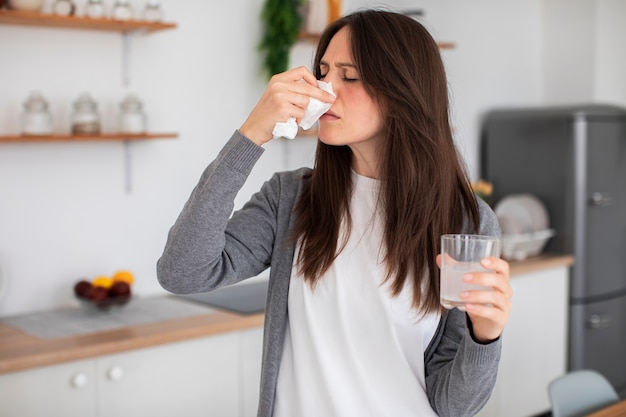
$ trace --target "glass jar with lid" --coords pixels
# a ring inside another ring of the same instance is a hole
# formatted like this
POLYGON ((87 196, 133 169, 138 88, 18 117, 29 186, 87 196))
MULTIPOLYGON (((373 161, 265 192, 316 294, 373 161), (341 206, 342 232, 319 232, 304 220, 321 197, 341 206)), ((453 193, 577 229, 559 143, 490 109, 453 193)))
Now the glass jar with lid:
POLYGON ((48 135, 52 134, 52 115, 49 109, 48 102, 39 91, 33 91, 24 103, 24 110, 21 121, 22 133, 24 135, 32 136, 39 135, 48 135))
POLYGON ((102 0, 88 0, 85 6, 85 11, 84 13, 86 17, 93 18, 105 18, 105 8, 103 4, 102 0))
POLYGON ((113 6, 112 12, 112 16, 111 16, 114 20, 118 20, 122 21, 131 20, 133 16, 133 12, 128 0, 116 0, 113 6))
POLYGON ((8 9, 23 11, 40 12, 44 5, 45 0, 7 0, 6 3, 8 9))
POLYGON ((160 4, 160 0, 148 0, 144 8, 142 15, 142 19, 149 22, 159 22, 163 20, 163 12, 160 4))
POLYGON ((120 112, 118 122, 118 127, 119 133, 134 134, 142 134, 146 132, 147 126, 146 116, 143 110, 143 104, 139 98, 134 94, 128 94, 120 104, 120 112))
POLYGON ((57 15, 66 16, 70 16, 74 15, 75 9, 75 5, 73 0, 55 0, 52 6, 53 13, 57 15))
POLYGON ((100 133, 100 115, 99 115, 96 102, 89 93, 82 93, 73 104, 72 122, 72 134, 77 135, 96 135, 100 133))

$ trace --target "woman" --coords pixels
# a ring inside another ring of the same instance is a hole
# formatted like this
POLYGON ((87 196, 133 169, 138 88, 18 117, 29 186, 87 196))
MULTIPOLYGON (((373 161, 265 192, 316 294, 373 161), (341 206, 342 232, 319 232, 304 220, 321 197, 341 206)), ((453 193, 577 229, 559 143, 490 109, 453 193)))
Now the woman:
POLYGON ((255 276, 270 267, 269 287, 265 319, 263 360, 259 416, 472 416, 486 403, 495 382, 501 345, 500 337, 511 309, 508 263, 492 257, 482 261, 493 273, 471 273, 471 281, 493 289, 463 293, 468 309, 445 311, 439 304, 438 256, 440 236, 445 233, 499 234, 497 220, 488 206, 474 197, 451 135, 445 74, 437 46, 424 27, 409 17, 389 12, 369 10, 346 16, 331 24, 321 37, 314 62, 314 74, 300 67, 275 76, 248 118, 205 171, 169 234, 164 253, 158 264, 158 277, 164 288, 177 293, 205 292, 255 276), (319 138, 314 168, 275 174, 245 206, 230 217, 235 196, 263 151, 261 145, 271 140, 274 124, 295 117, 299 122, 311 97, 333 105, 319 120, 319 138), (334 96, 317 88, 317 80, 333 83, 334 96))

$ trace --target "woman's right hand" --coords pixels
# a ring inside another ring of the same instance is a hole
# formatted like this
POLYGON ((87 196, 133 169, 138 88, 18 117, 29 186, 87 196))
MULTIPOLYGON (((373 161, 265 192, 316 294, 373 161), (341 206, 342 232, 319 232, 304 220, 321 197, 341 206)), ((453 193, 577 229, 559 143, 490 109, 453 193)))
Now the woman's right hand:
POLYGON ((329 93, 318 88, 315 76, 305 67, 301 66, 273 76, 261 98, 239 130, 245 136, 257 144, 262 145, 273 138, 272 132, 276 123, 285 122, 290 118, 295 118, 297 122, 301 120, 311 97, 331 104, 335 98, 329 93))

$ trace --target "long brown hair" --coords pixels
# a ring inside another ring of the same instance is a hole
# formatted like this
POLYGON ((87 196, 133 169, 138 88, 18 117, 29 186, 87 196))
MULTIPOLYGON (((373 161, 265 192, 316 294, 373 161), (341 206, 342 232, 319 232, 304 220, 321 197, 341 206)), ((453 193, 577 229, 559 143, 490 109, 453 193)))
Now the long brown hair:
MULTIPOLYGON (((352 56, 365 89, 379 104, 383 118, 384 143, 381 152, 379 205, 383 214, 384 260, 393 295, 399 295, 409 277, 413 277, 413 307, 422 313, 440 311, 438 270, 436 257, 440 249, 440 235, 447 233, 459 233, 466 221, 472 231, 480 229, 478 207, 462 160, 453 141, 449 119, 447 80, 437 44, 423 26, 409 16, 381 10, 365 10, 343 17, 327 27, 320 39, 314 61, 314 74, 321 79, 319 64, 333 36, 344 26, 350 31, 352 56)), ((314 168, 308 183, 296 206, 298 216, 294 236, 300 243, 298 266, 306 281, 313 287, 341 251, 340 227, 343 220, 349 232, 350 222, 349 203, 352 190, 351 173, 352 152, 348 146, 330 146, 318 140, 314 168)))

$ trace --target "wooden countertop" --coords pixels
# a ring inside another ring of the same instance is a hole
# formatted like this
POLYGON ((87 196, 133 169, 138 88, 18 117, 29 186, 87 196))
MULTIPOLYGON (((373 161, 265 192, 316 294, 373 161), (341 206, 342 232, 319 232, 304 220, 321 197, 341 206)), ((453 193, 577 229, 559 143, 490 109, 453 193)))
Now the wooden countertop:
MULTIPOLYGON (((21 331, 0 321, 0 374, 13 372, 78 360, 181 341, 233 331, 243 330, 263 325, 264 314, 240 315, 221 310, 217 310, 210 313, 181 319, 163 321, 155 323, 126 327, 121 329, 70 337, 53 339, 41 339, 21 331)), ((568 255, 543 255, 520 261, 511 262, 511 277, 518 275, 545 269, 572 265, 574 261, 573 257, 568 255)))
POLYGON ((540 255, 520 261, 509 261, 510 269, 510 274, 513 279, 517 275, 528 273, 536 271, 564 266, 569 267, 574 264, 574 257, 570 255, 540 254, 540 255))
POLYGON ((626 399, 617 403, 607 407, 588 415, 587 417, 620 417, 626 415, 626 399))
POLYGON ((220 310, 210 313, 184 318, 122 328, 121 329, 70 337, 53 339, 41 339, 21 331, 4 323, 0 323, 0 374, 18 371, 82 359, 171 343, 233 331, 243 330, 263 325, 264 314, 240 315, 220 310))

